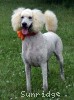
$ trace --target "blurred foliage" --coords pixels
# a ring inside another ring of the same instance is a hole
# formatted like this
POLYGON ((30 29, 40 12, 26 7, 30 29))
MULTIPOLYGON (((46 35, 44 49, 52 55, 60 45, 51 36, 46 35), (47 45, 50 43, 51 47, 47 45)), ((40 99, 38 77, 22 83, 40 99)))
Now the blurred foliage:
MULTIPOLYGON (((46 3, 59 5, 57 4, 62 5, 63 5, 68 8, 74 6, 74 0, 38 0, 36 1, 43 3, 41 2, 46 3)), ((33 1, 34 0, 32 0, 32 1, 33 1)))
POLYGON ((70 7, 74 7, 74 0, 4 0, 2 1, 0 1, 1 2, 5 1, 3 2, 8 3, 6 2, 10 3, 12 1, 13 3, 15 2, 19 3, 17 2, 28 3, 41 3, 50 4, 63 5, 68 8, 70 7))

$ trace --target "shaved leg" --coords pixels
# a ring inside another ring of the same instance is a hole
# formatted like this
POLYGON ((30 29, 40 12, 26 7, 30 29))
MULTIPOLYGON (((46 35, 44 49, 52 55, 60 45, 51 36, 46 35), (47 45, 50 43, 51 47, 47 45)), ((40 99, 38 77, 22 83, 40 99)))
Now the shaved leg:
POLYGON ((31 90, 31 74, 30 76, 31 72, 31 66, 27 64, 25 66, 26 80, 27 90, 29 93, 31 90))
POLYGON ((42 64, 41 65, 42 72, 43 82, 43 87, 44 91, 47 91, 48 90, 48 86, 47 75, 47 62, 42 64))
POLYGON ((63 62, 63 58, 62 54, 56 54, 55 52, 55 54, 60 66, 60 71, 61 79, 64 80, 65 80, 64 73, 63 62))

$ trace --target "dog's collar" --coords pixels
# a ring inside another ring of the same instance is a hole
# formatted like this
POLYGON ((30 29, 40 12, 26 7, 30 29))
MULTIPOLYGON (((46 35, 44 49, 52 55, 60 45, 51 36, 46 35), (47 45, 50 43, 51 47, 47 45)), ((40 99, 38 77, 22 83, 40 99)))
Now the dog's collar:
POLYGON ((24 37, 33 36, 37 34, 38 33, 32 32, 27 33, 29 34, 24 35, 21 30, 16 32, 18 33, 17 34, 20 39, 23 40, 26 38, 24 37))

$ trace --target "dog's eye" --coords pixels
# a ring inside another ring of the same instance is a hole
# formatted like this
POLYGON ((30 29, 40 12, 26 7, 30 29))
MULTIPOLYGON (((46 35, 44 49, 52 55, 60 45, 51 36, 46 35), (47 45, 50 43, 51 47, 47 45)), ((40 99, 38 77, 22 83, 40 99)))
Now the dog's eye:
POLYGON ((20 18, 23 19, 25 17, 23 16, 20 18))
POLYGON ((32 19, 32 17, 30 16, 27 18, 32 19))

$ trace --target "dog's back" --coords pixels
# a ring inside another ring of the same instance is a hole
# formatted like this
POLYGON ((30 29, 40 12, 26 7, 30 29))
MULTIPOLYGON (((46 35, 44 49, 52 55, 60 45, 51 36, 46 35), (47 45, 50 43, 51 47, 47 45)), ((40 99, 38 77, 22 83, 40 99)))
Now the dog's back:
POLYGON ((43 35, 47 42, 48 47, 47 45, 49 54, 51 50, 53 52, 55 53, 57 48, 58 50, 58 52, 62 52, 63 48, 63 45, 60 37, 55 33, 51 32, 46 32, 48 33, 44 33, 43 35))

